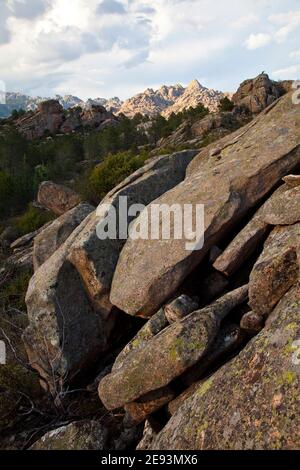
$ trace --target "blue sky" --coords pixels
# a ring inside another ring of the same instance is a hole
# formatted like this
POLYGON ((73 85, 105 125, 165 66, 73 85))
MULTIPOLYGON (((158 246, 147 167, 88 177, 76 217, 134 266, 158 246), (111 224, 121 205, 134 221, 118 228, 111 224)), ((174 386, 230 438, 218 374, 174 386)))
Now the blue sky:
POLYGON ((148 87, 157 88, 161 85, 179 83, 185 85, 195 77, 206 86, 224 91, 234 91, 242 80, 255 76, 264 70, 274 79, 300 79, 300 0, 95 0, 0 0, 0 80, 5 81, 7 90, 24 92, 33 95, 51 96, 55 94, 73 94, 82 98, 119 96, 124 99, 148 87))

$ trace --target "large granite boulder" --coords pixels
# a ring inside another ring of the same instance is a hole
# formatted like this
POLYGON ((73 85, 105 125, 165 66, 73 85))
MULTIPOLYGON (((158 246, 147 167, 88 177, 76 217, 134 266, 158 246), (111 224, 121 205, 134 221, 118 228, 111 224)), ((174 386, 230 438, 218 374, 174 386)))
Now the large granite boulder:
POLYGON ((33 265, 35 271, 41 265, 54 253, 76 228, 95 208, 89 204, 85 203, 82 203, 74 208, 63 214, 36 235, 34 239, 33 254, 33 265))
MULTIPOLYGON (((188 166, 186 180, 154 201, 145 210, 149 211, 154 204, 166 204, 170 206, 174 204, 203 204, 205 213, 204 228, 204 246, 201 250, 187 251, 186 246, 187 239, 175 239, 171 236, 169 240, 141 239, 128 239, 121 253, 113 279, 110 302, 131 315, 151 316, 176 290, 182 282, 202 260, 209 249, 231 231, 248 211, 255 206, 271 191, 281 178, 292 171, 300 162, 300 106, 293 104, 291 94, 287 94, 247 126, 234 134, 231 139, 227 137, 211 147, 200 152, 188 166)), ((170 218, 168 214, 160 217, 160 227, 170 218)), ((135 221, 136 227, 144 219, 145 211, 135 221)), ((171 234, 174 227, 174 221, 171 216, 171 234)))
POLYGON ((49 100, 39 104, 37 111, 30 115, 26 115, 18 120, 16 123, 18 129, 26 138, 30 140, 40 138, 44 136, 46 132, 53 134, 57 133, 64 120, 64 115, 63 108, 57 100, 49 100))
MULTIPOLYGON (((292 187, 287 183, 280 186, 258 210, 254 215, 249 222, 238 234, 214 262, 213 267, 229 277, 236 272, 247 260, 253 253, 268 234, 274 225, 284 225, 293 224, 300 221, 300 211, 299 213, 300 201, 299 196, 300 192, 300 188, 296 186, 292 187)), ((289 175, 295 181, 296 176, 289 175)))
POLYGON ((262 254, 256 262, 250 276, 249 293, 249 303, 254 312, 260 315, 268 315, 280 299, 296 281, 299 277, 300 259, 300 223, 289 226, 277 226, 272 232, 265 243, 262 254))
MULTIPOLYGON (((68 259, 75 267, 80 274, 89 296, 97 310, 101 311, 104 315, 108 315, 112 307, 109 298, 111 283, 121 250, 126 240, 118 238, 119 232, 119 225, 117 229, 117 238, 100 240, 96 231, 97 225, 104 221, 108 213, 105 204, 111 204, 116 210, 117 222, 119 217, 119 201, 126 196, 128 209, 133 204, 147 204, 176 185, 184 179, 186 167, 198 153, 196 150, 188 150, 159 157, 150 161, 143 168, 138 170, 126 179, 106 196, 91 219, 73 245, 68 255, 68 259)), ((125 215, 125 222, 130 223, 135 217, 125 215)))
POLYGON ((81 202, 81 197, 71 189, 62 185, 57 184, 50 181, 45 181, 40 184, 37 197, 38 203, 52 212, 56 215, 60 216, 69 210, 73 208, 81 202))
POLYGON ((66 259, 69 249, 93 214, 90 214, 74 231, 53 255, 39 267, 30 281, 26 297, 29 325, 25 331, 23 337, 30 362, 44 380, 43 386, 49 389, 53 395, 57 396, 63 391, 66 384, 79 375, 84 367, 91 367, 103 352, 109 348, 109 337, 115 321, 115 317, 112 313, 109 319, 105 320, 95 312, 90 304, 78 272, 66 259))
POLYGON ((263 73, 253 79, 245 80, 240 86, 235 94, 233 95, 232 100, 237 106, 245 105, 251 112, 255 114, 259 113, 276 100, 285 92, 284 88, 278 83, 271 80, 267 74, 263 73))
POLYGON ((214 449, 231 450, 254 450, 299 449, 300 443, 299 401, 300 374, 299 351, 300 297, 300 287, 297 283, 281 300, 273 312, 268 327, 256 336, 236 358, 226 364, 213 375, 196 388, 193 394, 184 401, 151 445, 151 450, 210 450, 214 449))
MULTIPOLYGON (((150 336, 140 344, 134 345, 132 349, 127 350, 125 357, 119 358, 117 366, 106 376, 102 379, 99 385, 99 396, 106 408, 112 410, 128 404, 149 393, 160 389, 166 386, 203 358, 209 350, 219 332, 221 321, 235 308, 247 300, 248 296, 248 286, 244 286, 231 292, 204 309, 196 311, 179 321, 164 329, 158 334, 152 337, 150 336)), ((168 391, 169 401, 172 397, 168 391)))
MULTIPOLYGON (((29 325, 24 334, 24 339, 31 363, 44 379, 45 385, 54 394, 75 378, 80 376, 86 368, 91 368, 111 346, 111 336, 119 326, 129 324, 131 319, 125 316, 123 321, 118 322, 119 313, 111 309, 111 304, 107 305, 107 293, 123 240, 99 240, 95 229, 101 218, 95 211, 88 215, 66 240, 36 271, 29 284, 26 300, 29 319, 29 325)), ((146 203, 160 191, 184 177, 186 166, 197 153, 197 151, 189 151, 158 158, 130 176, 105 198, 106 203, 112 201, 117 208, 119 195, 128 195, 128 205, 133 202, 146 203)))

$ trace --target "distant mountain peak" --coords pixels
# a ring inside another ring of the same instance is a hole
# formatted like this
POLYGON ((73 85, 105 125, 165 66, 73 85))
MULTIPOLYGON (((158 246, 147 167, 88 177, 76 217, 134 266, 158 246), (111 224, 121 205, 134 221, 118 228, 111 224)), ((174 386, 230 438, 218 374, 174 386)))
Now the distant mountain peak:
MULTIPOLYGON (((167 117, 173 112, 177 113, 189 107, 196 107, 199 103, 203 103, 211 112, 217 110, 220 99, 225 96, 220 92, 210 89, 210 90, 201 85, 197 79, 193 79, 185 89, 180 83, 172 85, 162 85, 159 89, 155 90, 149 87, 144 91, 137 94, 123 102, 117 96, 109 99, 101 98, 89 99, 85 102, 76 96, 68 95, 63 96, 59 95, 55 95, 55 99, 59 101, 63 108, 68 109, 79 105, 82 109, 96 105, 102 105, 109 111, 116 114, 123 114, 131 118, 138 113, 151 116, 161 114, 167 117)), ((40 102, 47 100, 50 98, 32 97, 18 93, 6 93, 6 105, 0 105, 0 117, 6 117, 10 115, 13 109, 35 110, 40 102)))
POLYGON ((206 87, 203 87, 197 79, 194 79, 188 84, 187 89, 190 90, 201 90, 205 88, 206 87))

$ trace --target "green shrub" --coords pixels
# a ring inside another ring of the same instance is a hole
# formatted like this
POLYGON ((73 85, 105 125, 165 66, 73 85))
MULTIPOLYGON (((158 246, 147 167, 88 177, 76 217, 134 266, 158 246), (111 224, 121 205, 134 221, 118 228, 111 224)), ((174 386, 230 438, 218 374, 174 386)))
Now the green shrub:
POLYGON ((105 158, 103 162, 96 166, 91 172, 88 178, 87 187, 87 195, 92 201, 96 203, 100 202, 107 193, 128 176, 143 165, 148 156, 146 153, 136 155, 129 151, 125 152, 121 152, 113 155, 112 154, 105 158))
POLYGON ((20 236, 21 236, 34 231, 38 229, 48 222, 53 219, 53 215, 51 213, 43 211, 34 207, 30 204, 26 212, 22 215, 16 219, 15 225, 18 231, 20 236))
POLYGON ((31 269, 27 269, 17 270, 12 267, 10 274, 9 280, 0 286, 0 312, 2 308, 5 312, 8 308, 15 308, 21 311, 26 311, 25 298, 28 286, 29 281, 32 275, 31 269))
POLYGON ((224 98, 220 100, 219 109, 220 112, 228 112, 232 111, 234 107, 234 103, 227 97, 225 96, 224 98))

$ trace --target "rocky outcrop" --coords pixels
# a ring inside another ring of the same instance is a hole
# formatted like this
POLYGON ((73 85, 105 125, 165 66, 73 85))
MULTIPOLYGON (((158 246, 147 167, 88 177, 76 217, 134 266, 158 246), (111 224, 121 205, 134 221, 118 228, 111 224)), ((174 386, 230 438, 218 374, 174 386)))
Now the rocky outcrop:
POLYGON ((49 389, 54 396, 58 397, 68 383, 81 373, 83 367, 91 367, 101 354, 109 348, 109 338, 117 317, 113 315, 106 321, 93 310, 86 295, 80 276, 72 265, 66 261, 67 252, 93 214, 90 214, 74 231, 60 247, 47 261, 43 263, 30 280, 26 297, 29 325, 25 331, 23 337, 30 362, 44 380, 43 386, 49 389))
POLYGON ((220 113, 210 113, 202 119, 194 122, 185 121, 170 135, 160 140, 157 145, 158 148, 177 147, 187 143, 197 148, 203 145, 208 135, 210 135, 210 138, 216 140, 220 139, 229 133, 234 131, 242 125, 241 120, 238 115, 227 112, 220 113))
POLYGON ((70 108, 66 111, 58 100, 50 100, 39 103, 36 111, 32 111, 24 116, 16 120, 15 124, 18 130, 29 140, 37 139, 49 135, 64 134, 68 134, 82 128, 98 129, 104 122, 116 123, 117 119, 113 114, 108 111, 101 105, 92 105, 83 109, 79 107, 70 108))
POLYGON ((260 315, 268 315, 280 299, 298 279, 299 275, 300 245, 300 223, 290 226, 275 227, 265 244, 263 252, 255 264, 250 276, 249 299, 249 303, 253 311, 260 315))
POLYGON ((201 103, 208 109, 213 112, 218 110, 218 108, 220 101, 224 96, 221 92, 212 89, 208 89, 200 84, 197 79, 193 79, 184 91, 184 93, 177 99, 173 105, 168 107, 162 114, 163 116, 168 117, 173 113, 177 114, 179 112, 191 107, 195 108, 195 107, 201 103))
MULTIPOLYGON (((168 240, 139 240, 128 239, 121 253, 113 279, 110 302, 131 315, 151 316, 178 288, 182 282, 199 264, 211 247, 224 237, 250 209, 254 207, 271 191, 281 178, 291 172, 300 162, 300 137, 298 129, 300 121, 299 105, 294 105, 289 93, 255 120, 235 133, 230 140, 229 136, 199 153, 193 160, 187 170, 187 177, 183 182, 156 200, 151 204, 166 204, 171 205, 175 202, 182 205, 186 203, 203 204, 205 209, 204 234, 204 245, 201 250, 187 251, 186 247, 187 239, 176 240, 172 237, 168 240)), ((143 212, 135 222, 138 226, 143 216, 143 212)), ((160 216, 160 229, 165 220, 160 216)), ((150 204, 145 210, 152 209, 150 204)), ((174 229, 173 220, 170 229, 174 229)))
POLYGON ((99 386, 99 395, 106 408, 112 410, 132 402, 150 392, 156 391, 169 384, 200 360, 208 351, 219 331, 221 322, 234 308, 247 300, 248 292, 248 286, 244 286, 226 295, 205 309, 193 312, 182 320, 173 324, 146 342, 144 346, 133 349, 113 371, 102 379, 99 386), (146 368, 146 364, 152 367, 146 368))
POLYGON ((224 97, 223 93, 204 87, 195 79, 185 88, 180 85, 168 86, 162 86, 159 90, 148 89, 143 92, 138 94, 124 102, 118 112, 118 114, 124 114, 129 117, 133 117, 135 114, 140 113, 144 115, 154 116, 160 113, 167 118, 173 113, 178 113, 190 107, 195 107, 201 103, 211 111, 217 111, 220 99, 224 97))
POLYGON ((31 448, 31 450, 57 450, 55 451, 63 450, 67 451, 72 450, 105 450, 107 447, 108 433, 105 427, 103 427, 101 423, 96 421, 78 421, 61 427, 48 432, 37 441, 31 448))
POLYGON ((81 202, 81 197, 71 189, 62 185, 57 184, 50 181, 45 181, 40 184, 37 197, 38 203, 52 212, 56 215, 60 216, 61 215, 73 208, 81 202))
POLYGON ((270 80, 268 74, 263 73, 254 79, 248 79, 242 83, 237 91, 232 97, 232 101, 238 106, 246 106, 253 114, 257 114, 270 105, 286 92, 286 89, 280 83, 270 80))
MULTIPOLYGON (((107 215, 105 204, 111 204, 116 210, 116 217, 119 218, 119 203, 123 197, 127 197, 127 206, 134 204, 147 204, 157 197, 175 186, 184 179, 186 168, 198 151, 190 150, 159 157, 151 161, 124 181, 105 197, 90 222, 73 245, 67 259, 74 265, 80 274, 90 298, 97 309, 106 315, 110 312, 112 305, 109 300, 110 289, 113 276, 120 253, 126 240, 118 238, 119 232, 116 239, 109 238, 101 240, 97 237, 96 226, 104 222, 107 215)), ((124 221, 130 223, 134 217, 132 216, 124 221)), ((127 219, 127 213, 123 216, 127 219)))
POLYGON ((118 112, 118 114, 123 114, 128 117, 132 117, 138 113, 145 115, 154 116, 161 113, 161 112, 174 103, 177 98, 181 96, 184 92, 184 88, 180 85, 176 85, 172 86, 163 86, 159 89, 155 91, 152 89, 148 89, 143 92, 136 95, 130 98, 123 103, 118 112))
POLYGON ((76 228, 95 208, 89 204, 85 203, 81 203, 59 217, 36 235, 34 239, 33 254, 33 262, 34 270, 36 270, 60 247, 76 228))
POLYGON ((25 135, 26 138, 30 140, 42 137, 47 133, 55 134, 58 133, 61 126, 64 120, 63 109, 59 102, 55 100, 50 100, 45 102, 40 103, 37 110, 34 114, 27 116, 23 117, 16 122, 16 126, 21 133, 25 135))
POLYGON ((239 355, 198 386, 194 392, 177 410, 151 446, 151 450, 209 450, 213 449, 240 450, 255 450, 298 449, 300 444, 298 409, 299 373, 299 360, 297 356, 299 349, 299 335, 300 289, 298 283, 284 296, 273 312, 271 324, 251 341, 239 355))
MULTIPOLYGON (((24 335, 24 339, 31 362, 45 380, 52 393, 56 394, 60 386, 71 381, 87 367, 91 367, 99 357, 105 353, 110 346, 110 336, 118 327, 118 314, 108 302, 107 298, 114 269, 124 240, 112 239, 99 240, 95 229, 102 218, 98 211, 94 211, 78 226, 60 247, 37 270, 30 282, 26 298, 30 323, 24 335)), ((128 196, 128 205, 132 203, 147 203, 159 194, 184 178, 185 169, 197 152, 192 150, 158 158, 133 174, 108 195, 103 202, 111 202, 117 209, 120 195, 128 196)), ((47 231, 52 244, 56 244, 57 225, 61 224, 59 218, 52 231, 47 231)), ((122 328, 129 321, 125 318, 122 328)))

